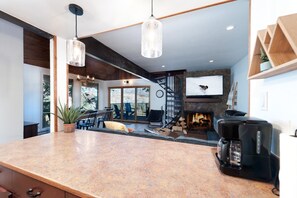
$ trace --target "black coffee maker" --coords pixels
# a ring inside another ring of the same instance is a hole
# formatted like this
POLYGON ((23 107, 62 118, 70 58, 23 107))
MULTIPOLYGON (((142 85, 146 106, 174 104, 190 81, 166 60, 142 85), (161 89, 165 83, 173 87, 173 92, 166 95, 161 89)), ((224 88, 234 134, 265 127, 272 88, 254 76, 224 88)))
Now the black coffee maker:
POLYGON ((220 170, 225 174, 235 176, 252 179, 268 181, 272 180, 270 158, 272 125, 266 121, 254 118, 237 116, 235 117, 227 117, 218 120, 215 124, 215 129, 221 138, 218 143, 216 157, 216 162, 220 170))

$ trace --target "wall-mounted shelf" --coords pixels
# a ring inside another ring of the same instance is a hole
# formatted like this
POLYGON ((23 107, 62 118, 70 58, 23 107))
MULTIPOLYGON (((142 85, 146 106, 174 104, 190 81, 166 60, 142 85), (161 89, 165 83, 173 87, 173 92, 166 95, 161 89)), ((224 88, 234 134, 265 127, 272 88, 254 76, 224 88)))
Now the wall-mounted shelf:
POLYGON ((184 101, 187 103, 220 103, 221 101, 221 99, 215 98, 186 98, 184 101))
POLYGON ((258 31, 256 43, 250 66, 249 67, 249 73, 248 75, 249 79, 262 79, 267 78, 284 73, 295 70, 297 69, 297 27, 296 23, 297 19, 297 14, 290 15, 284 16, 278 18, 277 24, 268 26, 267 29, 258 31), (261 61, 260 56, 260 51, 261 47, 264 50, 268 57, 273 68, 260 72, 260 65, 261 61))

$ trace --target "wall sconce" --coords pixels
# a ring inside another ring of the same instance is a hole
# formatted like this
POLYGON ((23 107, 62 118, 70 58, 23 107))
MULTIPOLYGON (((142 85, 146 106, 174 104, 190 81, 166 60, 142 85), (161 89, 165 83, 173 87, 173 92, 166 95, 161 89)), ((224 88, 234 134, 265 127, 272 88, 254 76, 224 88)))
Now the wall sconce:
POLYGON ((124 79, 123 84, 129 84, 129 80, 125 80, 124 79))

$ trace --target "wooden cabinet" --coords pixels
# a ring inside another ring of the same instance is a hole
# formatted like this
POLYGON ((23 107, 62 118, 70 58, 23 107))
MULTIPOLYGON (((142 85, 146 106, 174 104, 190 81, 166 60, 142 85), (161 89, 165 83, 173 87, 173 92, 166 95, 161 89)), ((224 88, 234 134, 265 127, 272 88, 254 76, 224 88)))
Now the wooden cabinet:
POLYGON ((74 195, 66 192, 65 197, 66 198, 81 198, 79 197, 74 195))
POLYGON ((21 174, 14 171, 12 175, 13 187, 12 185, 13 193, 14 197, 18 198, 19 197, 33 197, 38 194, 40 194, 40 197, 46 197, 50 198, 51 197, 60 198, 64 198, 65 196, 65 192, 59 189, 29 177, 21 174))
POLYGON ((33 137, 38 135, 38 123, 26 122, 24 122, 24 132, 23 136, 24 140, 26 138, 33 137))
POLYGON ((11 170, 6 168, 2 166, 0 166, 0 186, 4 187, 6 189, 11 190, 13 186, 12 185, 12 172, 11 170))
POLYGON ((284 16, 279 17, 275 25, 269 25, 266 29, 258 31, 258 33, 254 51, 249 69, 248 75, 249 79, 262 79, 271 77, 280 74, 295 70, 297 69, 297 14, 290 15, 284 16), (260 51, 261 47, 267 55, 273 68, 260 72, 260 65, 261 61, 260 56, 261 55, 260 51))
POLYGON ((0 185, 12 193, 14 198, 30 197, 55 198, 77 198, 79 197, 69 193, 57 188, 32 178, 11 170, 2 166, 0 166, 0 185), (34 196, 38 194, 39 192, 40 196, 34 196))

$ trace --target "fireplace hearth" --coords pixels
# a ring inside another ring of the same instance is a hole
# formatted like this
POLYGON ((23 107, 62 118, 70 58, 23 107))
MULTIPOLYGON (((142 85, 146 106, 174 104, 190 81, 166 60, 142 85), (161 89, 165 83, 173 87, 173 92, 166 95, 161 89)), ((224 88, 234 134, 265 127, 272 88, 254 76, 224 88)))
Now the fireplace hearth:
POLYGON ((213 128, 212 122, 213 118, 213 113, 211 112, 188 112, 187 115, 187 122, 188 130, 193 131, 203 131, 208 130, 213 128))

